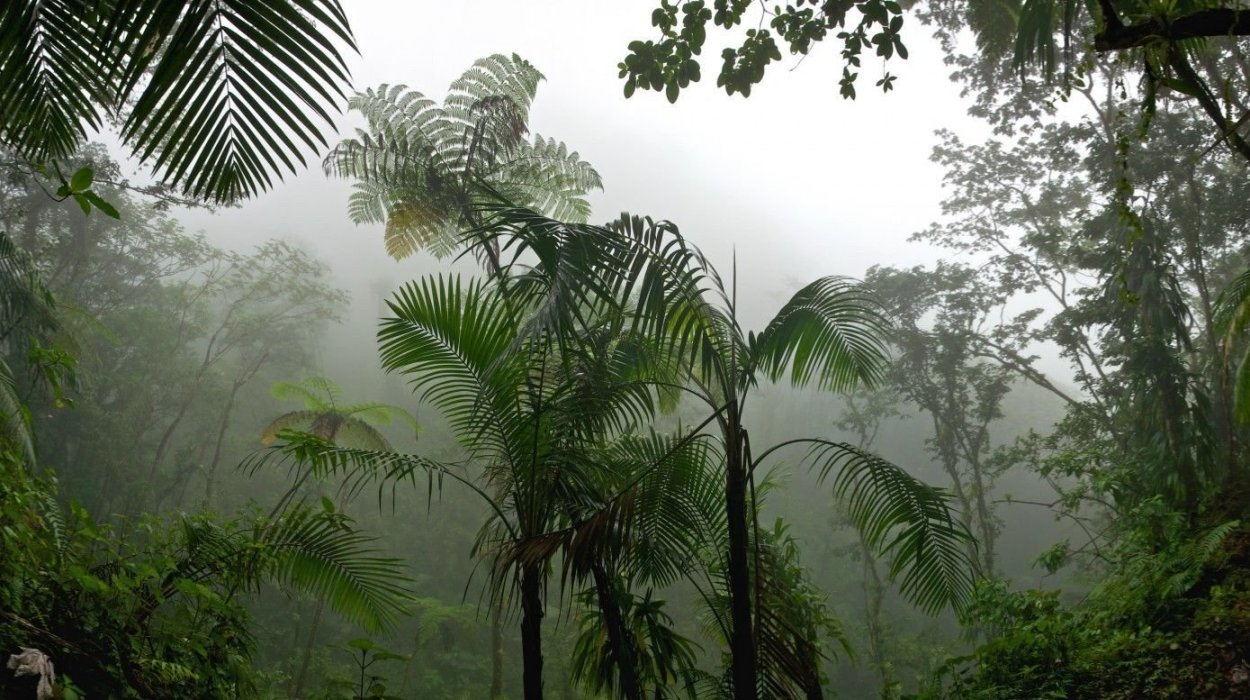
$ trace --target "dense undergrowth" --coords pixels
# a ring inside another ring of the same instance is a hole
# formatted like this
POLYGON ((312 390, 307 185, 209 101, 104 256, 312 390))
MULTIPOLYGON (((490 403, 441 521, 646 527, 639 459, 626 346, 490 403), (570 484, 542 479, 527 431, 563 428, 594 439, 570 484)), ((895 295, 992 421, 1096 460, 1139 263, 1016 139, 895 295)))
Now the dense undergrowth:
POLYGON ((1144 542, 1125 546, 1114 567, 1078 600, 1064 600, 1060 591, 1009 590, 1003 581, 984 583, 970 617, 970 627, 990 636, 969 655, 948 660, 932 687, 918 697, 981 700, 1020 698, 1067 698, 1075 700, 1129 700, 1134 698, 1191 699, 1250 697, 1250 551, 1250 527, 1235 519, 1206 529, 1191 540, 1174 535, 1153 552, 1144 542))

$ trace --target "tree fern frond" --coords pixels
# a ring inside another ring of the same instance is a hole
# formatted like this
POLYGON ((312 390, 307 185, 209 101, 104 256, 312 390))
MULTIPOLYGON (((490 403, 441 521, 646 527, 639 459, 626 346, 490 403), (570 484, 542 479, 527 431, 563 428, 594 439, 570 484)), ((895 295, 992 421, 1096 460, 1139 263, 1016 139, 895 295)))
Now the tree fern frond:
POLYGON ((306 430, 315 420, 320 413, 315 410, 301 410, 284 414, 271 421, 262 431, 260 440, 262 445, 271 445, 276 439, 279 433, 286 430, 306 430))
POLYGON ((534 143, 521 143, 512 155, 498 165, 489 177, 493 186, 510 201, 533 209, 552 218, 577 223, 585 222, 589 217, 591 208, 585 196, 593 190, 602 188, 602 180, 597 171, 561 142, 536 136, 534 143))
POLYGON ((602 184, 597 173, 564 145, 549 139, 527 140, 529 109, 542 76, 533 66, 516 56, 495 55, 479 60, 452 84, 442 106, 406 87, 383 85, 355 95, 349 106, 365 115, 369 128, 337 146, 324 161, 327 172, 361 181, 348 205, 355 222, 387 222, 387 250, 397 259, 427 248, 446 255, 463 241, 457 233, 475 222, 474 206, 482 197, 477 188, 484 184, 488 201, 495 193, 556 216, 584 220, 590 214, 585 194, 602 184))
POLYGON ((394 451, 394 448, 388 439, 379 431, 367 422, 352 416, 345 416, 343 421, 339 427, 336 442, 375 451, 383 452, 394 451))

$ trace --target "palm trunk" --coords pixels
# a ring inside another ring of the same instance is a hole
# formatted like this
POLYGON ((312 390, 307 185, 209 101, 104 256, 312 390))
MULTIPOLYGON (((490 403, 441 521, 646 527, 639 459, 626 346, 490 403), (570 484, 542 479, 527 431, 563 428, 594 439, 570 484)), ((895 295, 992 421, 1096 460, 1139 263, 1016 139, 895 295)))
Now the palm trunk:
POLYGON ((543 696, 543 661, 541 631, 542 621, 544 614, 541 595, 542 575, 542 564, 528 564, 522 569, 520 586, 521 590, 522 617, 521 626, 523 673, 523 696, 525 700, 541 700, 543 696))
POLYGON ((610 645, 617 660, 621 694, 625 700, 643 700, 643 692, 639 684, 633 647, 628 638, 628 631, 617 598, 612 578, 602 565, 597 563, 592 565, 592 569, 599 606, 603 615, 610 645))
POLYGON ((731 670, 735 700, 755 700, 757 693, 756 651, 753 637, 750 582, 747 495, 747 467, 744 461, 744 448, 737 406, 731 404, 727 417, 726 442, 728 447, 726 465, 726 508, 728 536, 728 577, 731 611, 731 670))

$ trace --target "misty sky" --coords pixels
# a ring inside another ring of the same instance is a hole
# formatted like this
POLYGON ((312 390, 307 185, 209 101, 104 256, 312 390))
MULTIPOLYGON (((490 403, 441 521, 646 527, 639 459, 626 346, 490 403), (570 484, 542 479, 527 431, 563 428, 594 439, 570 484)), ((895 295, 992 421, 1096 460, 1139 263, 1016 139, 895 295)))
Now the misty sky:
MULTIPOLYGON (((730 250, 737 247, 743 311, 752 325, 780 305, 781 295, 824 273, 859 276, 872 263, 908 265, 931 261, 934 253, 905 239, 937 217, 942 172, 928 160, 936 128, 974 129, 930 32, 911 17, 905 35, 912 57, 889 66, 899 77, 896 91, 882 96, 873 85, 881 70, 880 61, 865 57, 858 101, 844 101, 836 92, 842 63, 832 41, 801 63, 789 55, 747 99, 728 96, 714 86, 722 38, 712 34, 704 62, 704 81, 688 90, 674 106, 657 93, 641 91, 626 101, 616 69, 630 39, 651 37, 650 2, 613 3, 574 1, 413 3, 349 0, 345 4, 361 52, 348 58, 357 90, 383 83, 403 83, 441 101, 447 85, 476 59, 492 53, 516 52, 545 74, 531 114, 531 130, 566 142, 601 172, 606 190, 593 196, 596 223, 626 211, 672 220, 728 272, 730 250)), ((349 183, 329 180, 317 166, 241 207, 209 217, 193 213, 185 218, 189 227, 206 229, 213 240, 235 247, 276 235, 308 243, 332 263, 359 298, 368 285, 387 287, 433 268, 428 258, 395 263, 384 255, 380 227, 355 227, 345 215, 349 183)), ((360 125, 359 115, 344 114, 343 128, 360 125)))

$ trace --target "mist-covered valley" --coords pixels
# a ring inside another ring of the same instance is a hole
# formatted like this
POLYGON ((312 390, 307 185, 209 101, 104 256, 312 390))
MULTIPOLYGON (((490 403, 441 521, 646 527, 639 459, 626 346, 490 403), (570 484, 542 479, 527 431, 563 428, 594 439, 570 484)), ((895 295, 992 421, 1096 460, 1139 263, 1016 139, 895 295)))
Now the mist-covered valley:
POLYGON ((334 0, 94 3, 43 0, 0 6, 0 545, 0 698, 567 698, 1250 698, 1247 460, 1250 195, 1249 13, 1242 2, 827 2, 778 7, 724 0, 609 6, 568 1, 397 6, 334 0))

